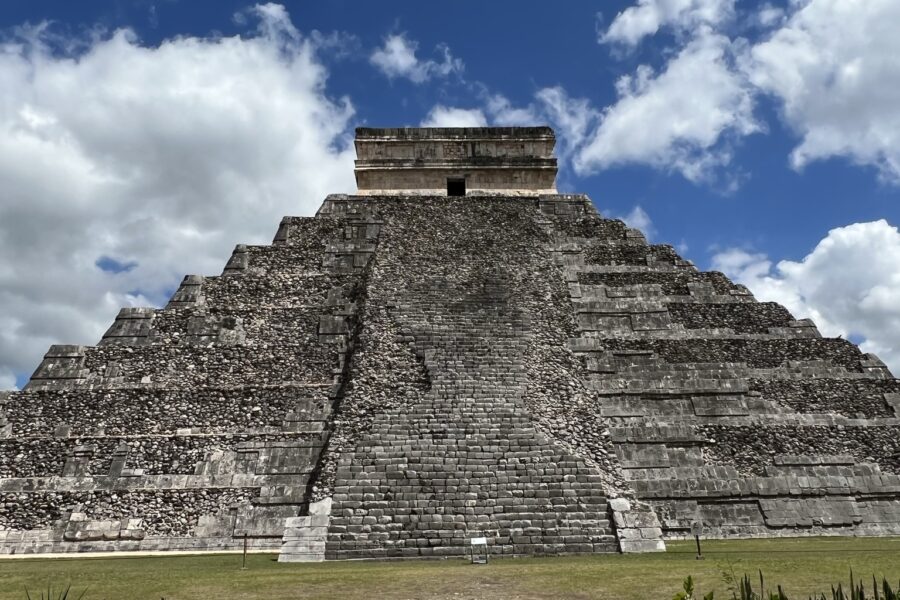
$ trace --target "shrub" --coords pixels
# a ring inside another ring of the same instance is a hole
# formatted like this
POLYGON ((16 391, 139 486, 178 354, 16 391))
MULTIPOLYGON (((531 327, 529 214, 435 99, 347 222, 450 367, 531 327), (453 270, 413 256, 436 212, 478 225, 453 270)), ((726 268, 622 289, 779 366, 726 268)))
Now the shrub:
MULTIPOLYGON (((766 590, 764 576, 759 570, 759 590, 754 590, 750 577, 745 574, 739 580, 735 575, 733 569, 729 565, 729 570, 723 570, 722 577, 732 595, 732 600, 790 600, 780 585, 776 585, 776 591, 766 590)), ((882 577, 880 586, 874 574, 872 578, 872 595, 867 596, 864 584, 855 580, 851 569, 849 593, 845 592, 841 583, 831 587, 831 600, 900 600, 900 583, 896 592, 890 585, 886 578, 882 577)), ((672 600, 696 600, 700 597, 695 595, 695 591, 693 579, 690 575, 683 580, 683 590, 675 594, 672 600)), ((825 593, 809 597, 809 600, 829 600, 825 593)), ((702 596, 702 600, 713 600, 714 591, 702 596)))

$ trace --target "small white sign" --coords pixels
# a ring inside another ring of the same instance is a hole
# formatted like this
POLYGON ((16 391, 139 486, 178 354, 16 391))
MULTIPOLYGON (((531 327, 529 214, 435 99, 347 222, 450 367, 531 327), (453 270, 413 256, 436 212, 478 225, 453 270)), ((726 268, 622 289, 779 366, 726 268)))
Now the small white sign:
POLYGON ((487 545, 487 542, 486 537, 477 537, 475 538, 471 538, 470 543, 472 545, 487 545))

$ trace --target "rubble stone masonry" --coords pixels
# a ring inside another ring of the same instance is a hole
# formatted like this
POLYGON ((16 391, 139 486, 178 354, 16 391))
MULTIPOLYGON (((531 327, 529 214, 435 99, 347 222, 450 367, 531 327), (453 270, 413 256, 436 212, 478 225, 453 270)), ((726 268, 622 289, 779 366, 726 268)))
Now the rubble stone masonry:
MULTIPOLYGON (((120 550, 224 550, 242 546, 282 551, 282 560, 450 556, 467 554, 470 537, 486 537, 497 555, 659 551, 667 539, 686 537, 697 520, 710 537, 900 534, 900 385, 881 362, 845 340, 822 338, 813 324, 772 303, 762 303, 720 273, 702 273, 668 246, 648 244, 640 232, 598 215, 587 196, 554 194, 380 195, 372 188, 361 196, 329 195, 314 218, 285 217, 271 245, 238 245, 220 276, 188 275, 165 308, 123 309, 97 346, 53 346, 23 391, 0 393, 0 552, 7 554, 120 550)), ((482 129, 479 150, 528 170, 528 152, 550 153, 546 127, 509 133, 493 146, 482 129)), ((443 131, 422 138, 437 161, 466 159, 443 131)), ((368 130, 367 159, 384 168, 381 130, 368 130)))

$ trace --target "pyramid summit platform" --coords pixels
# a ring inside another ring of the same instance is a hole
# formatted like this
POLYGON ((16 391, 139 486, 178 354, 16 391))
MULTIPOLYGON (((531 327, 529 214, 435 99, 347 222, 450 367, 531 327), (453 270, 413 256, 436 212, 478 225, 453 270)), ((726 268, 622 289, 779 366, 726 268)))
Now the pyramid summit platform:
POLYGON ((798 320, 779 304, 761 302, 720 273, 699 271, 667 245, 650 245, 639 231, 600 216, 587 196, 556 193, 552 129, 539 128, 359 129, 356 142, 358 195, 328 195, 315 217, 284 217, 270 246, 238 245, 219 276, 187 275, 165 308, 124 308, 97 346, 52 346, 23 391, 0 394, 0 552, 7 554, 105 551, 224 550, 242 547, 280 551, 280 561, 467 555, 471 538, 485 537, 493 554, 514 555, 658 551, 668 539, 687 538, 698 521, 705 536, 900 535, 900 384, 880 361, 844 339, 823 338, 810 320, 798 320))

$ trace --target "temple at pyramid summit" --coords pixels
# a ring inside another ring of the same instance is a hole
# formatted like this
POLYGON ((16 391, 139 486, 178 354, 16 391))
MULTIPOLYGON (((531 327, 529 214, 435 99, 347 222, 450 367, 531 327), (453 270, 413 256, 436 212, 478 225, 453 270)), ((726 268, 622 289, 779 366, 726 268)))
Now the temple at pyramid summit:
POLYGON ((0 393, 0 554, 87 552, 250 549, 277 552, 281 561, 467 555, 473 538, 485 538, 493 556, 659 551, 698 528, 706 538, 900 535, 900 384, 879 359, 843 339, 822 337, 811 320, 797 319, 780 305, 758 300, 719 272, 702 272, 667 245, 648 244, 641 232, 597 213, 589 197, 556 192, 555 133, 548 127, 357 129, 356 195, 329 195, 314 217, 284 217, 270 245, 237 245, 220 275, 187 275, 165 308, 124 308, 96 346, 53 345, 23 391, 0 393))

